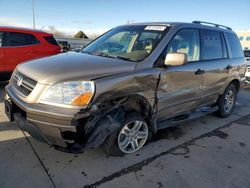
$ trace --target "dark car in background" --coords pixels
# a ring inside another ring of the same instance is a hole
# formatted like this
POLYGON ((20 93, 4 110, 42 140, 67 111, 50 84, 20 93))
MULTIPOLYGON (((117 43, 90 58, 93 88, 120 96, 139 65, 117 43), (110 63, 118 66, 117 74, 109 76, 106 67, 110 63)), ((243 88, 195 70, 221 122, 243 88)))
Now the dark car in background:
POLYGON ((17 67, 6 89, 5 104, 6 113, 11 121, 15 120, 22 129, 30 133, 33 137, 46 142, 64 151, 75 152, 83 151, 87 148, 95 148, 101 145, 109 155, 121 155, 135 152, 142 148, 158 130, 214 112, 221 117, 229 117, 233 111, 236 103, 237 95, 241 85, 245 84, 245 75, 247 63, 237 36, 229 27, 210 23, 196 21, 192 23, 170 23, 166 22, 133 24, 125 25, 114 28, 91 43, 79 53, 68 53, 46 58, 31 61, 17 67), (27 89, 26 84, 32 86, 27 89))
POLYGON ((8 80, 12 72, 16 67, 19 64, 29 60, 40 58, 57 54, 61 52, 61 48, 54 38, 53 35, 39 30, 27 29, 23 28, 5 27, 0 27, 0 81, 8 80))
POLYGON ((70 49, 70 45, 68 41, 57 40, 59 44, 63 50, 64 53, 65 51, 65 53, 69 51, 70 49))

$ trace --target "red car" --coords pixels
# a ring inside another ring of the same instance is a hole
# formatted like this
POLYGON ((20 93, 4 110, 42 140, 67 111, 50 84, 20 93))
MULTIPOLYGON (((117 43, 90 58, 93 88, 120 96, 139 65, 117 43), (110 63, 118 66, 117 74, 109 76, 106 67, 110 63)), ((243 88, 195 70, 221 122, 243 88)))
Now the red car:
POLYGON ((61 52, 61 48, 57 42, 54 38, 52 34, 49 34, 45 32, 37 30, 20 28, 8 27, 0 27, 0 81, 7 80, 10 76, 12 72, 18 64, 29 60, 43 57, 57 54, 61 52))

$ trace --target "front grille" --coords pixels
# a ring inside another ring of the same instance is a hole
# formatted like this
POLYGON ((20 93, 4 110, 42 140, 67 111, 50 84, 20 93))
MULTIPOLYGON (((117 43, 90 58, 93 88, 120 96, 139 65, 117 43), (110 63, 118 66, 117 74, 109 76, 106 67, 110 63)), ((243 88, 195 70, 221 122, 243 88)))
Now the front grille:
POLYGON ((13 74, 11 84, 17 92, 23 96, 24 97, 28 96, 33 90, 37 83, 38 82, 34 80, 17 71, 16 70, 13 74))

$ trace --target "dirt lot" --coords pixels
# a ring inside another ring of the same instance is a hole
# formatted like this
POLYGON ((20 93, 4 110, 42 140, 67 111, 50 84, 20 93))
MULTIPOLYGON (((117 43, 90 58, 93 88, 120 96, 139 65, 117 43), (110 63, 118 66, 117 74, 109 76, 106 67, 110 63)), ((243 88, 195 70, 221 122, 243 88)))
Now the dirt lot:
MULTIPOLYGON (((225 119, 221 119, 211 115, 192 121, 181 124, 176 127, 167 129, 158 133, 148 145, 135 154, 127 155, 124 157, 107 157, 101 149, 90 150, 80 154, 70 154, 57 151, 45 144, 38 142, 16 127, 14 123, 8 123, 6 116, 4 114, 4 106, 1 98, 0 101, 0 187, 65 187, 108 187, 160 187, 186 187, 229 187, 250 188, 250 91, 250 87, 241 90, 239 94, 237 105, 233 115, 225 119)), ((4 87, 1 83, 0 91, 1 96, 4 87)))

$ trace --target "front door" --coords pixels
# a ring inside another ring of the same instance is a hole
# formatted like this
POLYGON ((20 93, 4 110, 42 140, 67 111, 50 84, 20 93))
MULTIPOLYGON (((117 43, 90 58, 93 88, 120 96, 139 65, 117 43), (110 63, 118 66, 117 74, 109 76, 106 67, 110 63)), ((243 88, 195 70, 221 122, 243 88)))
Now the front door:
POLYGON ((200 43, 199 30, 193 29, 183 29, 178 31, 174 38, 170 42, 162 56, 165 57, 167 53, 172 53, 177 52, 186 53, 188 58, 188 62, 184 65, 180 66, 169 66, 162 69, 160 82, 157 93, 158 103, 158 121, 162 121, 169 118, 188 112, 195 108, 199 105, 201 100, 200 96, 201 92, 202 75, 199 71, 203 63, 199 61, 200 51, 200 43))

